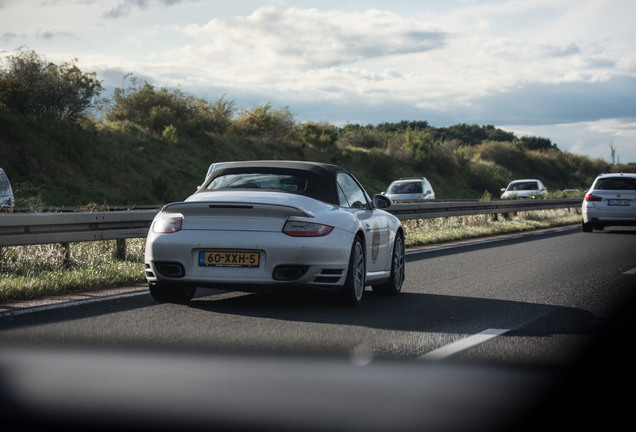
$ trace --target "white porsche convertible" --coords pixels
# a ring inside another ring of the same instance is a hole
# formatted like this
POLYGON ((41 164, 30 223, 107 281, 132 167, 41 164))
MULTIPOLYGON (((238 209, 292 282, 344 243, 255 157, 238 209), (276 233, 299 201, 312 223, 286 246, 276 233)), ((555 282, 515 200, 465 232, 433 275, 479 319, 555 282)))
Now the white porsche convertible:
POLYGON ((405 253, 403 228, 398 218, 384 210, 392 205, 390 198, 376 194, 372 200, 357 180, 343 168, 323 163, 286 161, 251 161, 232 163, 214 170, 196 192, 184 201, 165 205, 154 219, 147 238, 145 254, 145 271, 151 295, 158 301, 182 303, 190 301, 198 287, 254 292, 286 288, 295 289, 310 288, 338 292, 347 306, 356 306, 361 303, 366 286, 371 284, 374 293, 395 294, 400 292, 405 276, 405 253))

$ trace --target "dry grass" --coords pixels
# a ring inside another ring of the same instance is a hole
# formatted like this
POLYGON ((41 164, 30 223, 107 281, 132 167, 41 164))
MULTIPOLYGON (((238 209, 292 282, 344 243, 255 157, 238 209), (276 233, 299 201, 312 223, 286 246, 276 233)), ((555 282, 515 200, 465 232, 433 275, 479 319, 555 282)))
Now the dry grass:
POLYGON ((128 239, 126 243, 127 255, 124 261, 116 259, 116 241, 108 241, 73 243, 69 245, 71 253, 69 257, 65 248, 59 244, 6 247, 2 249, 2 258, 0 262, 0 301, 35 298, 55 294, 84 291, 125 285, 144 281, 143 258, 145 239, 128 239))
POLYGON ((406 246, 410 247, 486 236, 491 235, 521 232, 538 229, 569 225, 579 223, 581 219, 580 210, 576 209, 556 209, 552 210, 531 211, 505 215, 478 215, 411 220, 403 222, 406 246))

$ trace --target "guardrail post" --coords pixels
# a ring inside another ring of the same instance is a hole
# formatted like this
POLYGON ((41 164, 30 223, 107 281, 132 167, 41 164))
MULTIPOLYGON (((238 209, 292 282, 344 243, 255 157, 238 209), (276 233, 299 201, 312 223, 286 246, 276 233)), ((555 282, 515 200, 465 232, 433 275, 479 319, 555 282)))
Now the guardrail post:
POLYGON ((116 257, 118 260, 125 261, 127 253, 126 252, 126 239, 117 239, 116 242, 116 257))
POLYGON ((64 250, 64 256, 63 263, 64 267, 66 267, 70 266, 72 257, 72 253, 71 251, 70 244, 66 242, 62 243, 61 244, 61 245, 64 250))

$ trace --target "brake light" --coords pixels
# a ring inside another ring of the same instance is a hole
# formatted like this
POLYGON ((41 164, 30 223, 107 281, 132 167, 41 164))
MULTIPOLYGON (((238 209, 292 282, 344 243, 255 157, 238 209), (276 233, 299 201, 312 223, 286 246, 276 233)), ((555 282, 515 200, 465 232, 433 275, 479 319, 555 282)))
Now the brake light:
POLYGON ((602 197, 594 195, 590 193, 587 193, 585 197, 585 201, 602 201, 602 197))
POLYGON ((311 222, 301 221, 287 221, 284 226, 282 232, 290 236, 297 237, 313 237, 324 236, 330 233, 333 229, 333 227, 326 225, 311 222))
POLYGON ((157 218, 154 222, 152 226, 152 230, 156 233, 172 233, 180 231, 182 228, 183 215, 178 213, 173 214, 163 214, 157 218))

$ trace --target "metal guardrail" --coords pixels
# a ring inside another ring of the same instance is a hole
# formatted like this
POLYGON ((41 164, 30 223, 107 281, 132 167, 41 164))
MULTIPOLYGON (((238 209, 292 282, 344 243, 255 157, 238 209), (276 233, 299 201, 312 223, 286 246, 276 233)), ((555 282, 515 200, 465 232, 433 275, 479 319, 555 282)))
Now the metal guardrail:
POLYGON ((107 240, 116 240, 146 237, 151 223, 158 210, 137 210, 133 211, 91 212, 63 213, 16 213, 0 215, 0 246, 9 246, 54 243, 64 243, 107 240))
MULTIPOLYGON (((121 240, 129 238, 145 238, 152 220, 159 210, 154 210, 136 210, 126 211, 59 213, 22 213, 0 214, 0 247, 6 246, 110 240, 121 240)), ((388 211, 402 220, 484 214, 492 214, 551 209, 581 207, 581 198, 566 199, 504 200, 500 201, 440 201, 412 204, 396 204, 388 211)))
POLYGON ((437 201, 413 204, 395 204, 388 211, 402 220, 458 216, 464 216, 482 214, 489 214, 510 213, 522 211, 532 211, 563 208, 581 208, 582 198, 567 198, 563 199, 531 199, 509 200, 485 201, 437 201))

